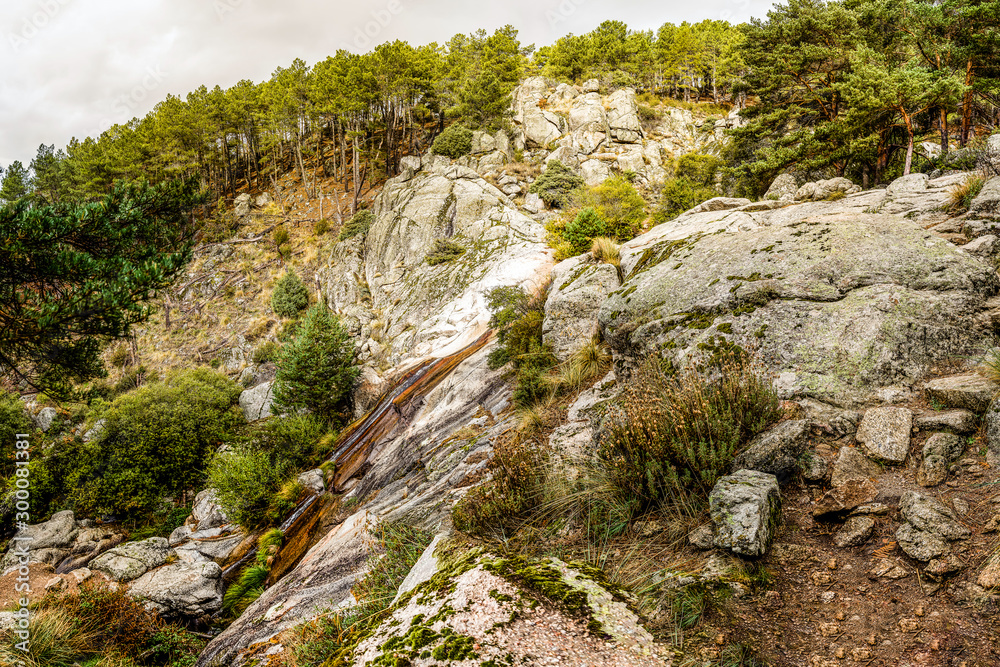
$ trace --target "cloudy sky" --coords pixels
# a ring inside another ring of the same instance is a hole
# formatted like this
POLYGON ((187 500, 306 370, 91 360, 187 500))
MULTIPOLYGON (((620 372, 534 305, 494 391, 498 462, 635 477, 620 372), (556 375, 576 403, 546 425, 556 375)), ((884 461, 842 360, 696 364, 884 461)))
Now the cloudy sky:
POLYGON ((381 41, 403 39, 415 44, 444 41, 456 33, 468 33, 482 27, 491 30, 509 23, 519 29, 522 43, 547 44, 568 33, 585 33, 607 18, 622 20, 635 29, 654 29, 665 22, 696 21, 706 18, 743 21, 752 16, 763 16, 772 3, 767 0, 703 0, 696 2, 673 0, 507 0, 488 2, 477 0, 217 0, 1 0, 0 23, 0 166, 6 167, 14 158, 28 164, 41 142, 64 147, 72 137, 96 136, 112 125, 146 113, 168 94, 184 95, 200 85, 228 87, 242 79, 265 80, 277 66, 285 66, 298 56, 311 65, 342 47, 362 53, 381 41))

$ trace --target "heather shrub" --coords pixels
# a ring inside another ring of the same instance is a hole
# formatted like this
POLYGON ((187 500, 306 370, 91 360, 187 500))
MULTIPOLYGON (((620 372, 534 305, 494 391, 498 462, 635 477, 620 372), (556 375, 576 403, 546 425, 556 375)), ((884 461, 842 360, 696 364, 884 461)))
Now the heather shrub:
POLYGON ((751 438, 780 417, 780 403, 769 377, 757 364, 743 355, 728 355, 710 367, 694 367, 675 372, 655 358, 644 364, 624 386, 620 397, 606 415, 598 454, 616 494, 638 511, 692 496, 705 499, 715 483, 727 470, 732 459, 751 438))

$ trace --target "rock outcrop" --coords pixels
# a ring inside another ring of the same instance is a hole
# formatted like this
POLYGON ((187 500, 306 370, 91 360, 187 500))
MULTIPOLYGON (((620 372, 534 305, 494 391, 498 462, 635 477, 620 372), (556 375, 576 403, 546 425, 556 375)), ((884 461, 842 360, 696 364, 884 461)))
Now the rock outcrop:
POLYGON ((980 261, 903 217, 865 212, 881 193, 854 195, 840 201, 792 205, 772 211, 718 211, 687 215, 659 226, 622 246, 623 283, 602 306, 598 317, 605 339, 615 348, 617 365, 626 376, 630 365, 650 354, 664 354, 682 365, 693 355, 723 353, 729 348, 756 349, 778 374, 778 385, 785 396, 807 396, 845 407, 879 399, 882 391, 916 386, 938 361, 958 355, 976 356, 992 331, 985 300, 997 291, 997 275, 980 261))

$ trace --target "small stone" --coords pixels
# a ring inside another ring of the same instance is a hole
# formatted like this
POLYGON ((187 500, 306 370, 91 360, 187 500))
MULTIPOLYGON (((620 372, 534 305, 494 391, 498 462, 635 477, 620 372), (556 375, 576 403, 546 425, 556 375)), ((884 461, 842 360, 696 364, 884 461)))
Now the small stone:
POLYGON ((841 515, 853 510, 857 507, 874 501, 878 494, 878 490, 874 483, 868 480, 850 480, 827 492, 816 504, 812 512, 813 516, 819 518, 827 518, 837 515, 841 515))
POLYGON ((834 542, 836 546, 842 548, 850 546, 859 546, 865 543, 871 537, 877 521, 869 516, 855 516, 848 519, 843 526, 834 536, 834 542))
POLYGON ((963 539, 971 536, 971 531, 960 523, 952 510, 938 501, 926 495, 911 491, 903 494, 900 500, 901 516, 915 528, 924 531, 928 531, 949 540, 963 539))
POLYGON ((837 487, 844 485, 848 480, 857 480, 864 481, 878 476, 880 472, 878 466, 869 459, 858 449, 854 447, 842 447, 838 453, 837 458, 834 463, 830 486, 837 487))
POLYGON ((915 418, 914 423, 921 431, 931 431, 946 430, 959 435, 966 435, 974 432, 978 429, 976 415, 969 411, 960 409, 939 412, 935 411, 915 418))
POLYGON ((858 662, 862 662, 870 660, 872 656, 870 649, 863 647, 857 647, 851 650, 851 657, 853 661, 858 662))
POLYGON ((820 482, 825 479, 829 468, 827 461, 822 457, 812 452, 806 452, 800 461, 800 467, 804 480, 811 482, 820 482))
POLYGON ((939 403, 948 408, 958 408, 980 413, 986 410, 996 390, 996 386, 987 379, 976 373, 970 373, 937 379, 926 383, 924 387, 928 398, 939 403))
POLYGON ((699 549, 705 550, 712 549, 714 545, 712 528, 710 524, 706 524, 691 531, 688 536, 688 540, 691 545, 699 549))
POLYGON ((956 512, 963 515, 968 513, 970 509, 968 502, 962 498, 953 498, 952 504, 956 512))
POLYGON ((840 628, 839 624, 831 622, 819 623, 818 628, 822 636, 826 637, 835 636, 840 634, 840 628))
POLYGON ((867 515, 884 516, 888 515, 891 510, 889 506, 882 503, 873 502, 864 504, 857 507, 851 512, 851 516, 860 515, 867 515))
POLYGON ((818 571, 811 574, 810 578, 815 586, 825 586, 832 583, 832 578, 828 571, 818 571))
POLYGON ((809 430, 809 422, 805 420, 791 420, 780 423, 775 427, 756 436, 742 453, 735 458, 732 465, 733 470, 755 470, 776 476, 779 481, 787 481, 798 468, 798 460, 803 453, 808 442, 809 430))
POLYGON ((934 433, 927 440, 924 445, 922 452, 924 457, 935 455, 942 456, 949 464, 959 459, 963 453, 965 448, 965 443, 962 438, 956 435, 948 433, 934 433))
POLYGON ((899 628, 903 632, 916 632, 919 628, 919 623, 917 619, 911 618, 902 618, 898 623, 899 628))
POLYGON ((934 454, 924 457, 917 474, 917 484, 923 487, 933 487, 945 481, 948 473, 948 463, 946 459, 939 455, 934 454))
POLYGON ((776 476, 757 471, 742 470, 719 479, 709 497, 715 544, 734 553, 747 556, 759 556, 764 554, 774 536, 781 513, 781 500, 776 476))
POLYGON ((994 514, 987 522, 984 528, 984 532, 988 533, 995 532, 1000 528, 1000 514, 994 514))
POLYGON ((904 462, 909 450, 910 436, 912 425, 912 412, 905 408, 887 407, 869 409, 859 425, 856 438, 868 456, 891 463, 900 464, 904 462))
POLYGON ((67 583, 63 576, 56 576, 49 580, 44 587, 46 592, 56 592, 64 590, 67 585, 67 583))
POLYGON ((950 554, 942 558, 935 558, 930 560, 924 570, 928 574, 940 578, 961 571, 966 567, 963 561, 953 554, 950 554))
POLYGON ((884 559, 877 562, 874 568, 870 571, 869 576, 872 578, 884 578, 894 580, 902 579, 909 575, 908 570, 897 560, 884 559))
POLYGON ((836 558, 829 558, 826 564, 828 569, 832 570, 836 570, 837 568, 838 562, 836 558))
POLYGON ((984 588, 992 588, 1000 586, 1000 552, 997 552, 987 559, 980 574, 977 579, 977 584, 984 588))
POLYGON ((896 536, 900 548, 910 557, 920 561, 929 561, 934 558, 948 553, 949 548, 946 542, 937 534, 917 529, 909 523, 905 523, 897 529, 896 536))

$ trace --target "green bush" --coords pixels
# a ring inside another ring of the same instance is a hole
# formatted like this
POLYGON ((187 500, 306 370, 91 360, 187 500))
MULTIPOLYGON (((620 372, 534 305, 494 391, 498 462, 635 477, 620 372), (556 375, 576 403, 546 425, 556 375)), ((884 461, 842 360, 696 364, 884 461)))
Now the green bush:
POLYGON ((280 358, 281 346, 274 341, 267 341, 253 350, 252 359, 255 364, 260 364, 277 361, 280 358))
POLYGON ((309 414, 295 414, 286 416, 276 417, 265 420, 253 435, 265 449, 286 462, 293 470, 301 470, 315 468, 330 454, 333 441, 333 435, 321 419, 309 414))
POLYGON ((451 240, 443 239, 437 239, 433 248, 427 256, 425 260, 428 265, 434 266, 439 264, 451 262, 461 256, 465 251, 465 247, 459 243, 451 240))
POLYGON ((545 374, 557 361, 549 348, 543 344, 542 330, 547 289, 543 289, 534 295, 529 295, 523 288, 516 286, 492 288, 487 293, 487 306, 492 315, 489 325, 497 331, 498 346, 489 356, 488 363, 491 368, 498 368, 510 362, 516 371, 515 402, 522 407, 530 406, 545 397, 551 391, 545 374))
POLYGON ((605 222, 592 207, 588 207, 580 211, 576 216, 566 227, 563 235, 572 245, 574 253, 578 255, 588 251, 594 238, 608 236, 608 227, 605 222))
POLYGON ((294 339, 283 347, 274 386, 274 409, 291 411, 306 408, 322 419, 332 421, 347 399, 360 372, 355 363, 355 345, 336 316, 322 304, 317 304, 308 310, 294 339))
POLYGON ((24 404, 19 397, 0 390, 0 444, 0 451, 4 452, 0 462, 0 477, 6 477, 12 474, 15 468, 15 449, 14 445, 17 433, 30 434, 34 429, 32 423, 25 410, 24 404))
POLYGON ((571 193, 585 185, 582 178, 574 173, 560 161, 554 159, 548 162, 545 171, 530 185, 529 192, 539 195, 541 199, 551 206, 563 208, 569 204, 571 193))
POLYGON ((280 248, 288 243, 290 236, 286 228, 279 226, 273 231, 272 239, 276 247, 280 248))
POLYGON ((363 210, 358 212, 347 221, 342 228, 338 237, 340 241, 346 240, 358 235, 366 235, 375 219, 373 213, 369 210, 363 210))
POLYGON ((717 191, 709 187, 698 184, 683 178, 672 178, 666 180, 661 190, 661 196, 659 204, 652 217, 654 225, 662 224, 675 218, 682 213, 718 195, 717 191))
POLYGON ((674 177, 685 179, 693 183, 704 186, 714 186, 717 173, 724 165, 724 161, 716 156, 694 153, 687 153, 679 158, 674 177))
POLYGON ((251 443, 241 443, 231 449, 213 456, 208 469, 209 485, 217 490, 218 502, 231 520, 248 529, 254 529, 264 522, 273 498, 288 479, 292 472, 288 463, 277 458, 269 452, 251 443))
POLYGON ((204 465, 213 450, 230 438, 234 428, 243 421, 235 406, 242 388, 224 376, 205 368, 182 371, 163 383, 150 384, 116 399, 106 411, 103 435, 93 442, 81 445, 67 482, 71 505, 82 514, 109 514, 124 518, 134 518, 144 516, 155 510, 164 496, 178 496, 182 491, 198 487, 204 465))
POLYGON ((329 221, 325 218, 324 218, 317 221, 314 225, 314 232, 316 236, 321 236, 325 234, 329 231, 330 227, 329 221))
POLYGON ((461 125, 454 124, 443 131, 433 142, 431 149, 434 154, 445 156, 454 159, 461 157, 470 153, 472 148, 472 140, 473 132, 468 128, 461 125))
POLYGON ((610 235, 622 242, 634 237, 641 230, 641 224, 645 218, 645 201, 635 188, 625 174, 610 178, 598 185, 581 192, 573 201, 580 207, 592 207, 605 224, 610 235))
POLYGON ((710 370, 691 368, 676 373, 655 358, 640 368, 606 416, 598 451, 610 483, 621 500, 638 511, 664 503, 687 504, 704 500, 718 479, 727 471, 734 456, 751 438, 780 417, 780 403, 769 377, 744 355, 729 355, 710 370))
POLYGON ((271 296, 271 306, 275 313, 282 317, 289 318, 295 317, 308 306, 309 294, 307 289, 298 276, 290 270, 276 283, 271 296))

